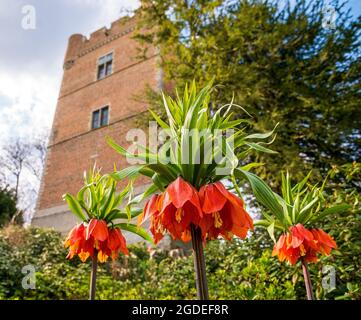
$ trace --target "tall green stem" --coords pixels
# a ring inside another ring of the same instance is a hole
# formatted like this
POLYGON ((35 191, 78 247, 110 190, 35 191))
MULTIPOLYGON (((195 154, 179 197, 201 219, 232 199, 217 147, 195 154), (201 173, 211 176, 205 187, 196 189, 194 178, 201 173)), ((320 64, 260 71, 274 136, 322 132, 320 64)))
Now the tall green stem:
POLYGON ((309 300, 315 300, 313 292, 312 285, 307 262, 303 259, 301 260, 303 272, 305 284, 307 296, 308 301, 309 300))
POLYGON ((90 283, 89 298, 89 300, 95 300, 96 288, 97 269, 97 259, 98 261, 97 254, 97 250, 94 250, 94 255, 92 259, 92 266, 90 283))
POLYGON ((202 240, 201 234, 201 230, 197 227, 191 224, 191 228, 192 244, 193 252, 194 266, 196 274, 196 278, 197 296, 199 300, 209 300, 208 292, 208 288, 206 276, 205 260, 204 256, 202 240))

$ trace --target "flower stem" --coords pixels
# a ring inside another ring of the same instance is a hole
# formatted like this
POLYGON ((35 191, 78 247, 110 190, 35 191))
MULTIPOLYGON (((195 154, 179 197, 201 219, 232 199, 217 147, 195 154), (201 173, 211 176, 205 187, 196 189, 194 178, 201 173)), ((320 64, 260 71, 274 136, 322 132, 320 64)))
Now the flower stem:
POLYGON ((92 259, 92 264, 91 277, 89 295, 89 300, 95 300, 96 287, 97 269, 97 250, 94 250, 94 255, 92 259))
POLYGON ((308 266, 307 262, 303 259, 301 260, 303 272, 305 284, 307 295, 307 299, 310 300, 315 300, 313 292, 312 285, 308 268, 308 266))
POLYGON ((199 300, 209 300, 208 293, 208 288, 206 276, 205 260, 204 257, 202 239, 201 234, 201 230, 197 227, 191 224, 192 248, 193 246, 194 269, 195 267, 196 276, 197 296, 199 300))

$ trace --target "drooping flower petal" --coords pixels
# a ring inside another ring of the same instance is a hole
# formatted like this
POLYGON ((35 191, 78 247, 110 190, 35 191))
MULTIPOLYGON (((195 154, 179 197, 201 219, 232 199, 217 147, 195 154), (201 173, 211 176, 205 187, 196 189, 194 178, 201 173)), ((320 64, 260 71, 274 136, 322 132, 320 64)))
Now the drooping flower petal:
POLYGON ((73 245, 77 243, 84 238, 84 236, 85 228, 83 224, 78 224, 80 225, 77 225, 71 229, 64 243, 65 248, 66 248, 73 245))
POLYGON ((91 236, 96 240, 101 241, 105 241, 108 237, 108 230, 107 223, 103 220, 91 219, 88 225, 86 232, 86 240, 88 240, 91 236))
POLYGON ((227 201, 227 199, 221 191, 217 187, 218 181, 217 183, 204 186, 200 189, 199 196, 201 200, 202 204, 202 211, 206 214, 210 214, 214 212, 219 212, 224 206, 227 201))
POLYGON ((335 241, 326 233, 320 229, 315 229, 307 230, 301 223, 289 228, 290 233, 282 234, 274 246, 272 254, 273 256, 277 255, 280 261, 287 260, 290 264, 294 264, 301 258, 310 263, 317 262, 317 254, 322 254, 329 255, 332 249, 337 247, 335 241))
POLYGON ((161 205, 162 199, 162 195, 154 194, 146 203, 142 214, 138 220, 138 225, 140 225, 144 221, 150 217, 151 224, 150 226, 150 230, 153 235, 154 241, 156 245, 164 236, 165 232, 160 220, 160 215, 159 209, 161 205))
POLYGON ((176 180, 169 184, 165 192, 163 203, 163 209, 171 203, 178 209, 184 207, 185 203, 189 202, 198 209, 199 216, 202 216, 202 212, 200 208, 200 205, 197 190, 189 183, 180 177, 179 176, 176 180))
POLYGON ((202 187, 199 192, 199 196, 204 214, 199 223, 202 233, 203 239, 216 239, 219 235, 228 240, 231 240, 234 235, 241 238, 245 238, 249 230, 253 228, 253 222, 251 218, 244 208, 244 204, 241 199, 226 189, 220 181, 213 184, 209 184, 202 187))
POLYGON ((107 243, 108 248, 109 248, 112 253, 113 260, 117 255, 119 251, 120 251, 127 255, 129 254, 128 250, 126 246, 126 241, 119 228, 114 228, 109 230, 109 237, 107 243))
POLYGON ((92 219, 86 228, 83 223, 75 227, 70 231, 68 236, 65 241, 65 245, 70 248, 66 259, 72 259, 74 255, 78 255, 81 261, 85 262, 89 257, 93 258, 97 258, 99 262, 106 262, 109 257, 116 258, 119 252, 126 254, 128 254, 128 250, 126 246, 126 241, 119 228, 115 228, 109 229, 105 221, 101 220, 92 219))
POLYGON ((158 203, 159 195, 155 194, 146 202, 142 213, 138 218, 138 226, 142 224, 145 221, 150 218, 157 213, 159 213, 159 207, 158 203))
MULTIPOLYGON (((158 199, 157 209, 153 213, 154 218, 152 232, 155 237, 154 229, 157 232, 157 241, 160 237, 159 232, 164 234, 167 230, 172 237, 172 238, 184 241, 190 241, 189 233, 191 224, 198 225, 203 215, 201 208, 197 190, 187 182, 180 177, 179 177, 170 184, 162 195, 158 199)), ((150 202, 148 207, 154 207, 150 202)))

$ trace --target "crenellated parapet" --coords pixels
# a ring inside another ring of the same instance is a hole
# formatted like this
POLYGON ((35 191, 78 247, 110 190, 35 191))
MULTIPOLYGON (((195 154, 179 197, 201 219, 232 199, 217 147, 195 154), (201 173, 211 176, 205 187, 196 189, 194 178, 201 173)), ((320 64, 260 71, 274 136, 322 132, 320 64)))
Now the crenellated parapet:
POLYGON ((85 55, 114 40, 119 38, 134 31, 136 27, 136 18, 122 17, 112 23, 110 29, 104 27, 90 34, 89 38, 83 35, 79 34, 74 34, 70 36, 68 42, 68 46, 65 57, 64 62, 64 69, 69 69, 75 63, 76 59, 85 55))

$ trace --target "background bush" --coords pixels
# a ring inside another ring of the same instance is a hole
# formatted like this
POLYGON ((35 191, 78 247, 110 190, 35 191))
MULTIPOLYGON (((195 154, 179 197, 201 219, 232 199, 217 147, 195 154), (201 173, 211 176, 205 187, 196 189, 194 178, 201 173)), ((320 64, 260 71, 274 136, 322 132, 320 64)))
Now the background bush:
MULTIPOLYGON (((63 237, 56 231, 33 228, 25 229, 17 225, 9 225, 0 230, 0 299, 87 299, 90 273, 90 261, 83 264, 77 257, 69 261, 65 259, 67 252, 63 246, 63 237), (36 270, 36 289, 23 290, 21 283, 23 278, 22 268, 27 265, 33 265, 36 270)), ((300 265, 292 266, 279 262, 277 258, 271 256, 273 244, 264 229, 257 228, 245 241, 235 240, 228 242, 221 240, 208 242, 205 250, 210 299, 305 299, 306 295, 300 265)), ((340 167, 334 167, 328 185, 329 201, 333 203, 348 203, 352 206, 346 213, 330 215, 321 227, 335 238, 338 248, 328 257, 322 257, 319 263, 310 265, 310 271, 317 299, 361 299, 361 217, 359 184, 361 180, 361 164, 353 163, 340 167), (326 276, 323 272, 324 266, 332 266, 336 273, 336 288, 327 293, 322 287, 322 279, 326 276)), ((167 252, 158 250, 152 256, 144 243, 130 246, 130 256, 121 255, 117 261, 100 265, 97 284, 97 299, 196 299, 196 294, 192 255, 176 259, 169 257, 167 252)))
MULTIPOLYGON (((77 258, 71 261, 65 260, 66 251, 62 246, 63 239, 60 234, 54 231, 31 228, 26 230, 19 227, 7 227, 1 231, 0 244, 0 299, 87 299, 90 268, 90 263, 81 264, 77 258), (24 290, 20 284, 24 275, 21 271, 23 266, 31 263, 36 269, 36 290, 24 290)), ((234 241, 230 243, 222 241, 213 241, 207 244, 206 251, 207 272, 211 299, 305 299, 305 293, 300 265, 291 266, 279 262, 275 257, 271 257, 271 244, 265 231, 259 230, 245 241, 234 241)), ((97 298, 104 299, 195 299, 196 295, 192 256, 175 259, 169 257, 163 252, 151 259, 145 244, 138 244, 130 247, 130 257, 121 256, 119 260, 102 265, 99 271, 97 289, 97 298)), ((361 299, 360 283, 361 279, 360 273, 361 259, 359 254, 361 247, 360 239, 361 221, 361 214, 352 211, 329 221, 328 225, 337 225, 333 233, 341 249, 329 257, 323 258, 320 263, 311 266, 311 276, 319 299, 361 299), (326 293, 322 288, 322 268, 325 264, 336 267, 336 290, 326 293)))

